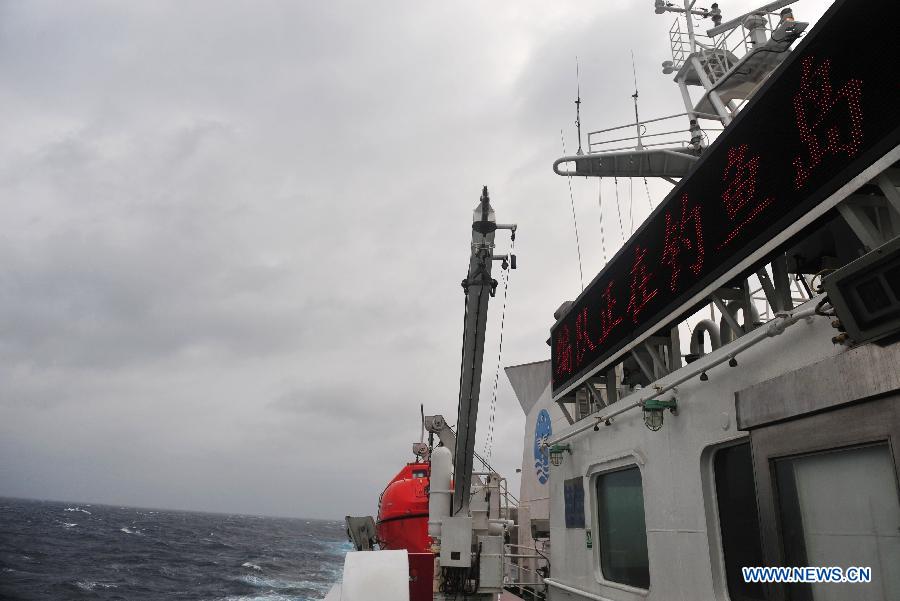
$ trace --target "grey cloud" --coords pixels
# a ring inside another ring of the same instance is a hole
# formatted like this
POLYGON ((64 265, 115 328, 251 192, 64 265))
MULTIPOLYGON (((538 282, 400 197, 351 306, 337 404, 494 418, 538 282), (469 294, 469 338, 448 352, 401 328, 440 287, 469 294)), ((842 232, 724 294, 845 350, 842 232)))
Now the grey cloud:
MULTIPOLYGON (((580 291, 567 184, 549 170, 561 150, 560 128, 573 148, 574 55, 582 58, 583 123, 595 129, 631 119, 629 47, 635 48, 644 114, 671 112, 678 93, 668 80, 647 74, 667 54, 666 24, 633 2, 547 3, 257 2, 60 3, 0 3, 0 329, 0 493, 114 503, 329 517, 374 511, 378 493, 409 456, 409 443, 418 439, 418 404, 455 422, 462 320, 461 280, 468 261, 471 211, 484 183, 489 185, 500 220, 519 222, 519 270, 513 274, 503 353, 504 365, 544 358, 553 309, 580 291)), ((520 460, 523 416, 501 373, 493 455, 500 470, 512 475, 520 460)), ((586 275, 601 267, 595 182, 573 181, 586 275)), ((500 304, 493 302, 489 317, 479 438, 484 435, 496 363, 500 304)))

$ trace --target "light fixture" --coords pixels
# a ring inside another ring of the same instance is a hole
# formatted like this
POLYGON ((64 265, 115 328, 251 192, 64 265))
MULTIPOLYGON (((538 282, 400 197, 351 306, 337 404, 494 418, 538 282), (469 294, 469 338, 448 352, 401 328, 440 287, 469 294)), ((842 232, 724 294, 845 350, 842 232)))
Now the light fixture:
POLYGON ((718 27, 722 21, 722 14, 720 9, 717 3, 713 3, 709 12, 709 16, 710 16, 713 22, 714 26, 718 27))
POLYGON ((556 444, 549 447, 550 462, 555 466, 561 465, 562 460, 564 451, 571 454, 571 448, 569 444, 556 444))
POLYGON ((662 427, 664 420, 664 411, 667 409, 673 413, 677 410, 677 401, 673 398, 672 400, 664 401, 656 399, 648 399, 642 402, 645 426, 652 431, 658 431, 662 427))

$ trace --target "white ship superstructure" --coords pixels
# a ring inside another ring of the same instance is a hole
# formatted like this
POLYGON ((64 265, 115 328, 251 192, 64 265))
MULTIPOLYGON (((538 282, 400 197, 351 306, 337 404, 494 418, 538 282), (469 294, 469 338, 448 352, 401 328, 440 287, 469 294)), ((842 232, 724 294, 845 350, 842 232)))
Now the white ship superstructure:
MULTIPOLYGON (((498 473, 473 469, 475 422, 484 314, 469 284, 489 291, 491 271, 479 266, 477 236, 493 235, 497 225, 486 207, 473 226, 473 260, 464 286, 469 297, 456 439, 432 415, 426 429, 443 442, 419 443, 417 454, 445 465, 453 454, 454 478, 432 464, 429 527, 434 557, 430 595, 435 599, 495 599, 511 592, 523 599, 619 601, 900 599, 900 251, 900 53, 889 24, 896 20, 896 6, 877 0, 837 0, 813 28, 795 19, 790 0, 773 2, 732 18, 720 6, 655 1, 656 13, 677 15, 669 32, 672 54, 662 65, 682 92, 683 112, 642 120, 635 95, 635 121, 587 133, 584 145, 578 116, 578 153, 558 159, 552 169, 561 176, 660 178, 674 187, 578 297, 557 307, 549 334, 550 356, 505 370, 526 416, 521 489, 513 500, 498 473), (744 568, 786 568, 795 582, 752 582, 744 568), (815 582, 841 577, 850 582, 815 582)), ((381 599, 408 599, 398 587, 407 561, 396 558, 390 571, 361 551, 347 560, 351 575, 393 573, 396 593, 381 599)), ((482 260, 504 259, 484 249, 482 260)))

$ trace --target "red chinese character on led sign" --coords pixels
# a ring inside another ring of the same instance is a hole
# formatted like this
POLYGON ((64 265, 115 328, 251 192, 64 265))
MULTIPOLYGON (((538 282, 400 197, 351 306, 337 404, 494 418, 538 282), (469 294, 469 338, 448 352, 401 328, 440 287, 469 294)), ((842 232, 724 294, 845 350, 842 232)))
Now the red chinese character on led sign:
POLYGON ((573 350, 570 338, 570 331, 567 325, 562 325, 556 336, 555 345, 556 363, 555 376, 562 377, 572 372, 573 368, 572 362, 573 358, 573 350))
POLYGON ((622 316, 614 316, 613 312, 616 302, 611 292, 615 281, 610 281, 601 296, 602 300, 600 308, 600 333, 596 340, 592 342, 588 329, 590 324, 588 307, 583 307, 576 319, 575 355, 574 368, 580 367, 586 354, 594 352, 598 346, 603 344, 611 332, 622 320, 622 316))
POLYGON ((630 301, 626 309, 634 323, 638 323, 639 316, 644 307, 657 295, 658 289, 649 290, 648 286, 652 273, 649 272, 644 261, 645 257, 647 253, 647 249, 636 245, 634 262, 631 271, 630 301))
POLYGON ((589 351, 594 351, 597 347, 590 339, 587 329, 588 325, 588 308, 584 306, 576 319, 575 364, 580 366, 583 360, 585 354, 589 351))
POLYGON ((616 302, 612 292, 614 281, 610 280, 602 296, 603 300, 603 307, 601 310, 601 316, 600 320, 601 328, 601 333, 597 340, 597 344, 602 344, 606 340, 613 328, 620 324, 622 320, 622 316, 614 316, 613 312, 616 302))
POLYGON ((740 220, 733 229, 718 246, 716 250, 720 250, 735 238, 745 226, 755 219, 767 207, 773 202, 775 197, 759 195, 757 188, 760 160, 759 156, 748 157, 748 145, 744 144, 734 148, 730 148, 727 153, 727 164, 723 174, 723 180, 727 183, 721 196, 729 218, 733 221, 740 220))
POLYGON ((701 210, 699 206, 688 207, 688 194, 683 194, 681 201, 680 218, 673 219, 672 212, 666 212, 665 238, 663 248, 662 263, 669 266, 672 272, 670 283, 670 288, 674 293, 678 286, 678 281, 682 266, 682 261, 680 256, 683 251, 692 251, 695 258, 694 262, 688 266, 696 277, 702 270, 705 252, 702 229, 701 210))
POLYGON ((851 158, 859 151, 863 138, 863 116, 861 104, 862 80, 850 79, 835 91, 831 82, 831 60, 825 59, 816 66, 814 56, 803 59, 800 89, 793 99, 793 103, 800 139, 806 149, 807 157, 799 156, 792 161, 796 169, 795 188, 799 190, 804 186, 824 156, 845 153, 851 158))

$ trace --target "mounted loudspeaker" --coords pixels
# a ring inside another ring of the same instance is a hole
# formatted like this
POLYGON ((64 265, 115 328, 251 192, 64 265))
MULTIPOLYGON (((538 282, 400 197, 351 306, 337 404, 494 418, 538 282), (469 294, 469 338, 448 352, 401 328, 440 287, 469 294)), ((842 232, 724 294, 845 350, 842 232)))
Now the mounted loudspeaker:
POLYGON ((825 278, 824 284, 828 297, 843 328, 854 342, 858 343, 879 340, 900 332, 900 237, 897 237, 838 270, 825 278))

